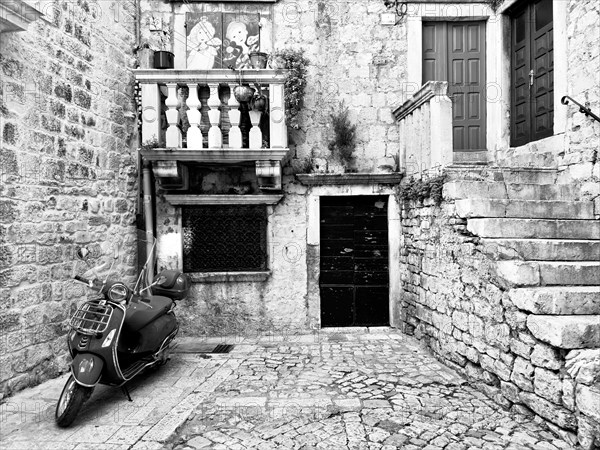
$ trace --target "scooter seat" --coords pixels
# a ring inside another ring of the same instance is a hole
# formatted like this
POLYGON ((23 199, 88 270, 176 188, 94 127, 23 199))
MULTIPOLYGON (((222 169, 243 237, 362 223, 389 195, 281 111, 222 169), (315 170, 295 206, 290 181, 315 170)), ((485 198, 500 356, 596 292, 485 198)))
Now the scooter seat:
POLYGON ((150 302, 145 301, 131 302, 126 311, 124 323, 128 330, 134 332, 139 330, 167 312, 171 308, 173 301, 169 298, 161 296, 150 296, 150 302))

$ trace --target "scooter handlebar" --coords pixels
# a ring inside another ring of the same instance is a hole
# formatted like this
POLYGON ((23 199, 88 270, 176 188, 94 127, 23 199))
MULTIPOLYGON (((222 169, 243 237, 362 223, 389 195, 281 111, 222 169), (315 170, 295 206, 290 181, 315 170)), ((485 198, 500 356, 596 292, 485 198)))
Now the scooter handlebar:
POLYGON ((78 275, 77 275, 73 277, 76 280, 86 284, 87 285, 91 288, 96 290, 99 291, 102 289, 103 284, 100 280, 96 279, 87 279, 78 275))
POLYGON ((90 280, 87 279, 78 275, 75 275, 74 278, 76 280, 89 285, 90 284, 90 280))

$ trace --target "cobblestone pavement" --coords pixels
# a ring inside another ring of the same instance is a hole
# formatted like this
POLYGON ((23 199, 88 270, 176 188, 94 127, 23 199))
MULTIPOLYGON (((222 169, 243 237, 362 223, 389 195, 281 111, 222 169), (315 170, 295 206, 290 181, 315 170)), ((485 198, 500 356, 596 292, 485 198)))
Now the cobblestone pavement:
POLYGON ((507 412, 467 384, 465 380, 438 362, 413 339, 392 330, 372 330, 357 333, 331 332, 297 336, 218 340, 237 344, 231 353, 210 356, 194 353, 194 340, 182 340, 180 347, 183 353, 176 353, 168 365, 133 382, 130 388, 134 402, 128 402, 117 388, 99 387, 84 408, 81 417, 67 430, 56 428, 53 422, 54 407, 66 377, 50 381, 6 400, 2 405, 0 449, 11 449, 169 449, 211 448, 218 449, 272 449, 283 448, 315 449, 568 449, 572 447, 549 432, 545 426, 532 418, 507 412))

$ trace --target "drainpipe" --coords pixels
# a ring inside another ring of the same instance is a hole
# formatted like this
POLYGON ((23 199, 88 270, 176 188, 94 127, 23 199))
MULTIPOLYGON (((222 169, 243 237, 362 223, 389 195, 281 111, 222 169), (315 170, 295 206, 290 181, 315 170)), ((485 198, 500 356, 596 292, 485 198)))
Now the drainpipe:
POLYGON ((146 236, 146 249, 147 261, 149 261, 149 266, 147 269, 146 274, 148 285, 152 283, 154 274, 154 262, 156 249, 154 243, 154 236, 153 232, 154 228, 154 224, 152 198, 151 169, 149 162, 144 162, 143 169, 143 196, 146 236))

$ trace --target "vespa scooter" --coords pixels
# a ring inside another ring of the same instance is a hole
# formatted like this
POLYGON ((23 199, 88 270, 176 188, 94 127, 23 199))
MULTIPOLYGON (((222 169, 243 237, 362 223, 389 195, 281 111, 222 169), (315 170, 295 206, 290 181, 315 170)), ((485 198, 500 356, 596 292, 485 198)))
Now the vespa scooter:
MULTIPOLYGON (((149 257, 132 290, 123 282, 107 277, 102 281, 97 278, 87 278, 77 275, 73 278, 100 294, 100 298, 83 303, 72 317, 69 323, 71 330, 68 335, 68 346, 72 361, 70 368, 71 374, 64 387, 56 407, 55 420, 59 427, 67 427, 75 420, 84 402, 88 400, 97 384, 101 384, 122 387, 125 394, 131 399, 125 384, 146 369, 158 366, 167 362, 173 340, 178 331, 178 323, 174 313, 175 301, 186 298, 189 290, 189 279, 181 271, 169 270, 161 271, 149 286, 142 288, 148 268, 149 257)), ((78 251, 78 257, 85 261, 88 251, 83 248, 78 251)), ((114 264, 113 260, 109 274, 114 264)))

